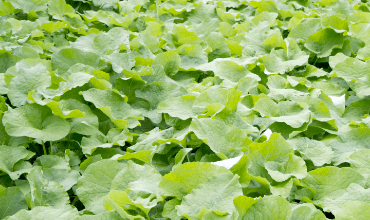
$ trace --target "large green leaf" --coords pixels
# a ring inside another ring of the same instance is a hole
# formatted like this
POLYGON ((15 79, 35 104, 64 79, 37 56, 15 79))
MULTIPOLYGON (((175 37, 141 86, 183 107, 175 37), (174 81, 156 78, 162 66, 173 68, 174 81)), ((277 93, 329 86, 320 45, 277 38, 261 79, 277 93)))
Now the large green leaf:
POLYGON ((198 138, 202 140, 207 144, 208 144, 212 151, 222 159, 226 159, 232 155, 234 149, 241 149, 246 147, 251 141, 248 135, 250 132, 243 130, 237 128, 233 126, 229 126, 222 122, 217 120, 204 118, 205 119, 193 119, 189 129, 191 130, 196 134, 198 138))
POLYGON ((280 182, 284 181, 293 176, 299 179, 306 177, 307 173, 307 168, 303 159, 299 157, 292 154, 290 154, 288 159, 285 163, 281 163, 273 161, 269 161, 265 163, 265 167, 269 174, 275 181, 280 182))
POLYGON ((370 130, 369 128, 355 128, 357 129, 352 129, 345 133, 337 137, 330 142, 329 142, 328 146, 332 148, 334 152, 333 162, 334 161, 337 165, 338 164, 349 161, 349 156, 353 153, 358 150, 365 149, 369 149, 370 147, 369 138, 370 138, 369 134, 370 130))
POLYGON ((112 185, 112 181, 119 172, 123 169, 125 169, 125 165, 116 161, 112 160, 103 160, 89 165, 83 174, 78 180, 77 184, 78 184, 77 194, 79 198, 84 205, 87 210, 96 214, 104 212, 105 210, 103 206, 103 197, 109 194, 111 190, 112 185))
POLYGON ((14 106, 21 106, 27 103, 28 99, 28 92, 35 91, 40 88, 40 89, 45 88, 51 85, 51 77, 46 67, 41 64, 36 64, 38 65, 28 68, 20 69, 18 73, 11 81, 9 85, 9 89, 8 94, 9 99, 14 106))
POLYGON ((112 189, 117 190, 124 191, 129 190, 137 192, 141 192, 152 193, 159 195, 163 193, 158 187, 162 177, 154 168, 147 165, 142 166, 138 165, 131 161, 127 162, 127 169, 120 172, 116 175, 112 182, 112 189))
POLYGON ((324 167, 313 170, 308 173, 307 177, 302 180, 302 184, 311 188, 316 192, 313 198, 313 202, 318 205, 324 203, 325 199, 334 199, 343 195, 350 184, 355 183, 359 184, 360 186, 364 186, 366 181, 364 177, 353 169, 345 167, 341 168, 331 166, 329 167, 324 167))
POLYGON ((243 220, 261 219, 264 220, 273 220, 278 219, 285 220, 289 220, 292 215, 292 209, 290 204, 284 199, 280 197, 274 196, 267 196, 260 199, 249 208, 243 218, 243 220))
POLYGON ((274 73, 278 73, 283 74, 286 72, 292 71, 296 66, 301 66, 307 63, 307 62, 309 55, 308 55, 302 51, 300 49, 294 39, 289 39, 285 41, 287 45, 287 50, 282 49, 276 50, 273 49, 269 55, 267 55, 264 61, 264 64, 269 74, 274 73))
POLYGON ((107 65, 101 61, 100 62, 100 57, 98 54, 91 52, 85 52, 81 50, 73 48, 66 48, 60 50, 52 55, 51 59, 53 68, 54 70, 58 70, 62 74, 68 71, 70 67, 78 63, 81 63, 85 65, 91 66, 97 69, 101 69, 107 65))
POLYGON ((32 165, 28 162, 23 160, 28 159, 30 151, 29 153, 23 146, 12 147, 4 145, 3 145, 1 146, 0 147, 0 170, 1 170, 6 173, 12 178, 10 179, 18 179, 21 174, 23 173, 27 173, 32 169, 32 165))
POLYGON ((71 44, 71 46, 85 52, 90 52, 98 54, 102 56, 107 55, 108 51, 110 53, 115 52, 119 52, 121 47, 125 48, 129 47, 129 35, 126 31, 121 28, 112 28, 106 33, 102 32, 98 34, 90 34, 86 36, 78 38, 76 41, 71 44))
POLYGON ((168 51, 170 52, 165 52, 158 55, 156 57, 152 64, 153 66, 156 65, 162 65, 166 74, 169 76, 171 76, 175 75, 178 71, 181 63, 181 59, 179 55, 176 52, 172 51, 168 51))
MULTIPOLYGON (((129 210, 128 206, 135 206, 141 210, 147 215, 150 209, 154 207, 161 199, 160 195, 163 192, 157 187, 160 181, 162 176, 153 168, 148 165, 140 166, 131 161, 127 163, 127 169, 121 170, 112 181, 112 190, 107 196, 103 198, 104 204, 105 209, 115 209, 123 218, 127 218, 129 216, 128 211, 129 210), (155 200, 155 196, 157 197, 155 200)), ((134 219, 134 217, 129 217, 130 219, 134 219)))
POLYGON ((53 207, 49 206, 39 206, 29 210, 24 209, 9 217, 8 220, 17 220, 22 219, 26 220, 39 219, 63 220, 68 220, 77 218, 79 216, 78 211, 76 208, 72 208, 72 207, 68 205, 64 205, 64 206, 53 207))
POLYGON ((66 136, 69 132, 70 128, 68 122, 61 118, 52 114, 51 110, 45 106, 40 106, 36 104, 31 104, 7 111, 4 115, 3 120, 3 124, 5 125, 5 129, 8 134, 16 137, 23 136, 40 139, 44 141, 54 141, 59 140, 66 136))
POLYGON ((292 28, 288 36, 290 37, 304 41, 311 35, 315 33, 320 30, 321 26, 321 19, 319 18, 303 18, 297 25, 292 28))
POLYGON ((220 174, 213 176, 207 180, 202 184, 198 185, 198 187, 193 189, 190 194, 186 195, 183 199, 181 205, 176 206, 177 213, 183 216, 190 218, 194 216, 200 218, 207 212, 214 211, 218 214, 223 215, 228 214, 232 214, 235 210, 233 203, 233 199, 234 197, 242 195, 242 188, 238 181, 239 177, 230 173, 226 173, 224 174, 220 174))
POLYGON ((330 164, 331 161, 334 153, 333 150, 322 142, 315 140, 314 140, 307 138, 300 137, 289 140, 288 139, 288 143, 292 145, 294 149, 299 151, 302 156, 303 159, 307 159, 311 160, 314 164, 316 166, 321 166, 325 164, 330 164))
POLYGON ((370 213, 369 211, 370 209, 370 204, 359 201, 349 201, 345 203, 342 205, 340 212, 336 215, 336 219, 341 220, 348 220, 352 219, 365 220, 370 213))
POLYGON ((177 196, 178 198, 182 198, 191 192, 195 188, 206 181, 209 178, 217 174, 230 173, 230 171, 223 167, 218 166, 207 163, 194 162, 192 163, 187 163, 176 166, 170 173, 163 176, 161 181, 159 184, 160 189, 164 191, 165 195, 177 196))
POLYGON ((128 98, 114 91, 110 90, 101 90, 93 88, 89 90, 82 93, 85 100, 94 103, 94 105, 107 115, 107 116, 111 118, 112 122, 115 123, 118 128, 123 128, 126 126, 135 127, 140 123, 137 121, 143 119, 141 113, 134 109, 126 102, 128 98))
POLYGON ((66 4, 65 0, 51 0, 48 5, 48 13, 52 15, 56 19, 63 19, 63 15, 70 13, 74 13, 75 11, 73 7, 67 4, 66 4))
POLYGON ((167 99, 159 104, 157 108, 157 112, 163 113, 167 113, 171 116, 173 117, 177 117, 183 120, 194 117, 200 113, 202 111, 198 108, 194 108, 193 105, 195 98, 194 96, 182 96, 180 97, 176 97, 167 99))
POLYGON ((327 28, 319 31, 309 36, 305 43, 305 47, 314 53, 319 57, 326 57, 330 55, 334 48, 341 48, 343 47, 344 39, 343 35, 339 33, 336 33, 333 29, 329 28, 327 28))
POLYGON ((3 219, 8 216, 10 216, 14 214, 23 209, 27 209, 28 208, 24 194, 18 189, 20 188, 14 187, 5 188, 1 186, 0 187, 0 202, 1 200, 0 207, 0 218, 3 219))
POLYGON ((53 206, 57 207, 65 205, 69 203, 69 198, 67 193, 64 189, 62 185, 54 181, 49 181, 43 177, 41 167, 37 166, 28 173, 27 180, 29 181, 31 192, 31 196, 32 200, 31 205, 32 208, 36 206, 53 206))
POLYGON ((71 170, 71 168, 66 160, 61 157, 59 157, 55 155, 44 155, 40 157, 39 156, 39 161, 38 161, 42 168, 42 170, 41 168, 43 178, 44 178, 49 181, 53 181, 59 183, 66 191, 72 188, 77 182, 77 180, 80 176, 79 172, 75 170, 71 170))
POLYGON ((307 105, 290 101, 282 101, 277 104, 269 98, 260 98, 255 104, 254 109, 260 113, 262 117, 268 117, 278 122, 282 122, 287 124, 294 128, 299 128, 305 123, 309 121, 311 114, 309 110, 307 105))
POLYGON ((305 204, 296 205, 292 207, 292 215, 290 219, 292 220, 296 219, 315 220, 325 220, 327 219, 325 215, 312 204, 310 203, 303 203, 305 204))
POLYGON ((365 189, 359 185, 354 183, 350 185, 349 185, 344 194, 338 198, 332 199, 329 198, 325 200, 323 205, 324 209, 325 210, 329 210, 335 215, 337 215, 337 213, 340 213, 343 206, 346 202, 351 201, 359 201, 370 204, 370 200, 369 197, 370 191, 369 189, 365 189))

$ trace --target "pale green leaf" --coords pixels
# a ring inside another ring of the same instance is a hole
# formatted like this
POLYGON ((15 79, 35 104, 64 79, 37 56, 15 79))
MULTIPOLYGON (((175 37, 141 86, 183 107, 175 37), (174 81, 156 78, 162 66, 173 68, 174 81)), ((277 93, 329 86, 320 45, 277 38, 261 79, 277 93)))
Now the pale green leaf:
POLYGON ((238 181, 239 177, 230 173, 223 174, 219 174, 212 177, 207 180, 202 184, 198 185, 198 187, 193 189, 190 193, 184 197, 180 205, 176 206, 177 213, 183 216, 190 217, 194 216, 200 218, 205 212, 214 211, 221 214, 232 214, 235 210, 233 203, 233 199, 234 197, 243 195, 241 186, 238 181))
POLYGON ((8 134, 17 137, 22 136, 26 136, 40 139, 46 141, 54 141, 59 140, 66 136, 69 132, 70 128, 68 122, 58 116, 54 116, 49 108, 44 106, 40 106, 35 104, 27 105, 11 110, 7 111, 4 115, 3 120, 3 124, 5 125, 5 129, 8 134))

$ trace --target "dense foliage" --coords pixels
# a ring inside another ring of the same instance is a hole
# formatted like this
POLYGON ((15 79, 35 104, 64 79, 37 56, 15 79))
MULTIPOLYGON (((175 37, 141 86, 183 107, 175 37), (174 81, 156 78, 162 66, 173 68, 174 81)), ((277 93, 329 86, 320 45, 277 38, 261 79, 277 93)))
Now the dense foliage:
POLYGON ((148 0, 0 0, 0 126, 0 219, 16 220, 23 219, 71 220, 138 219, 281 220, 370 219, 370 5, 367 1, 353 0, 148 0))

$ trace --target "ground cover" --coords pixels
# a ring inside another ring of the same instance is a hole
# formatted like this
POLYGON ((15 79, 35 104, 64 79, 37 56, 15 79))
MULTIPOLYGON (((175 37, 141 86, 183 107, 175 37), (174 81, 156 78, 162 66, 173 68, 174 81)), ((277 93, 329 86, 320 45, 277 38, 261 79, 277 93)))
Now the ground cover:
POLYGON ((0 0, 0 219, 67 219, 137 219, 282 220, 369 219, 370 213, 370 99, 370 3, 358 0, 231 0, 227 1, 195 0, 0 0))

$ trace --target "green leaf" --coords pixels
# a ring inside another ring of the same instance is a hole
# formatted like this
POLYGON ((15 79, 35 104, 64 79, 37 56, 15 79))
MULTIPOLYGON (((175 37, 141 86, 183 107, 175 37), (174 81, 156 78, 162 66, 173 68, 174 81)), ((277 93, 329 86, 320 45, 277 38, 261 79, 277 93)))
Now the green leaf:
POLYGON ((219 62, 215 68, 214 67, 215 73, 215 75, 221 77, 219 78, 229 80, 232 82, 237 82, 241 79, 247 76, 249 72, 247 69, 247 68, 232 61, 222 61, 224 62, 219 62))
POLYGON ((292 213, 291 220, 296 219, 315 220, 325 220, 327 219, 325 215, 312 204, 310 203, 303 203, 305 204, 296 205, 292 207, 292 213))
POLYGON ((292 215, 292 209, 289 203, 284 199, 280 197, 274 196, 267 196, 260 199, 249 208, 243 218, 243 220, 261 219, 262 220, 272 220, 276 219, 285 220, 289 220, 292 215))
POLYGON ((270 186, 270 190, 272 194, 272 195, 276 196, 280 196, 284 198, 288 198, 291 193, 293 186, 293 178, 290 178, 289 180, 273 185, 270 186))
POLYGON ((68 122, 58 116, 54 116, 49 108, 44 106, 40 106, 35 104, 27 105, 15 109, 9 110, 5 113, 3 119, 3 123, 5 127, 6 132, 10 135, 18 137, 23 136, 40 139, 44 141, 54 141, 59 140, 66 136, 69 132, 70 128, 68 122))
POLYGON ((233 204, 233 199, 234 197, 243 195, 241 186, 238 181, 239 177, 235 175, 228 173, 223 174, 219 174, 212 177, 207 180, 202 184, 198 185, 198 187, 193 189, 190 194, 186 195, 183 199, 180 205, 176 206, 177 211, 178 209, 178 214, 185 216, 189 218, 194 216, 195 217, 201 218, 206 212, 213 211, 219 214, 225 215, 226 213, 231 214, 236 210, 233 204))
POLYGON ((278 73, 283 74, 286 72, 292 71, 296 66, 301 66, 307 63, 309 56, 305 52, 301 51, 296 42, 294 39, 289 39, 285 41, 288 46, 287 50, 281 49, 277 50, 273 49, 269 55, 267 55, 264 61, 264 64, 268 73, 269 74, 274 73, 278 73))
POLYGON ((83 215, 76 218, 74 219, 77 220, 121 220, 121 218, 118 214, 117 212, 112 212, 108 211, 96 215, 88 214, 83 215))
POLYGON ((327 28, 313 34, 309 36, 304 45, 308 49, 317 55, 318 58, 329 56, 333 50, 333 49, 338 48, 342 48, 344 42, 344 38, 342 34, 336 33, 333 29, 327 28))
POLYGON ((128 98, 120 94, 111 90, 101 90, 93 88, 83 92, 82 94, 85 100, 91 102, 111 119, 114 124, 119 128, 125 128, 127 125, 131 128, 135 127, 139 124, 138 120, 143 120, 141 113, 133 109, 130 105, 126 103, 128 98))
POLYGON ((81 117, 85 117, 86 115, 87 114, 75 108, 77 107, 74 106, 79 106, 79 104, 81 103, 74 99, 68 99, 66 100, 62 100, 58 102, 54 101, 49 102, 47 105, 53 112, 53 114, 62 118, 68 118, 81 117))
POLYGON ((203 51, 203 50, 202 46, 198 45, 199 44, 193 45, 185 44, 180 46, 177 50, 181 58, 181 62, 180 67, 182 69, 188 70, 196 68, 199 65, 207 63, 208 61, 207 53, 203 51))
POLYGON ((348 58, 335 65, 334 71, 335 71, 338 77, 342 77, 343 79, 347 81, 348 85, 352 88, 353 92, 354 90, 360 98, 364 98, 365 96, 370 95, 370 89, 368 85, 369 80, 370 80, 368 72, 370 69, 370 61, 364 62, 361 61, 357 59, 352 58, 348 58))
POLYGON ((359 220, 366 220, 367 217, 370 213, 370 204, 359 201, 349 201, 345 203, 342 205, 340 212, 336 215, 336 219, 339 220, 350 220, 354 219, 359 220))
POLYGON ((314 34, 320 30, 321 26, 321 19, 319 18, 303 18, 297 25, 292 28, 288 36, 292 38, 297 39, 304 41, 311 35, 314 34))
POLYGON ((350 155, 350 160, 351 168, 352 168, 364 176, 368 181, 366 186, 368 186, 370 184, 369 179, 370 164, 367 158, 370 154, 370 149, 361 149, 363 150, 359 150, 350 155))
POLYGON ((181 203, 181 201, 175 198, 176 199, 172 199, 165 203, 163 210, 163 214, 162 212, 163 217, 165 217, 176 220, 181 220, 181 218, 177 213, 176 206, 180 205, 181 203))
POLYGON ((66 49, 62 49, 57 52, 52 54, 51 59, 52 65, 54 70, 58 70, 62 74, 63 74, 69 70, 72 66, 78 63, 81 63, 85 65, 93 67, 99 70, 107 65, 101 61, 100 62, 100 57, 98 54, 90 52, 85 52, 81 50, 73 48, 64 48, 66 49))
POLYGON ((277 104, 269 98, 260 98, 255 104, 254 109, 260 113, 262 117, 268 117, 275 121, 285 123, 290 126, 294 128, 298 128, 302 126, 302 125, 310 120, 311 113, 308 108, 308 105, 303 104, 290 101, 282 101, 277 104))
POLYGON ((311 160, 314 164, 316 166, 321 166, 325 164, 330 164, 331 161, 334 153, 330 146, 325 145, 323 142, 302 137, 298 137, 287 141, 288 143, 292 145, 294 149, 299 151, 302 156, 303 159, 307 159, 311 160))
POLYGON ((369 134, 370 130, 369 128, 356 128, 350 130, 344 134, 342 134, 331 141, 329 142, 328 146, 332 148, 334 152, 333 161, 336 164, 338 164, 349 161, 349 156, 353 153, 358 150, 365 149, 369 149, 370 147, 370 143, 369 145, 370 138, 369 134))
POLYGON ((112 185, 112 181, 117 174, 123 169, 125 168, 125 165, 116 161, 112 160, 102 160, 89 165, 83 174, 78 180, 77 184, 78 186, 77 190, 77 194, 79 198, 84 205, 86 209, 95 214, 101 213, 105 211, 103 204, 103 197, 109 194, 111 190, 112 185))
POLYGON ((26 104, 28 100, 28 93, 36 90, 40 88, 45 88, 51 85, 51 77, 48 71, 45 66, 41 64, 37 64, 37 65, 30 68, 19 69, 18 75, 11 79, 9 87, 8 95, 9 99, 13 105, 18 107, 26 104))
POLYGON ((25 161, 28 157, 29 153, 23 146, 19 146, 13 147, 3 145, 1 146, 0 147, 0 170, 1 170, 6 173, 14 180, 18 179, 22 173, 27 173, 32 169, 32 165, 29 162, 25 161))
POLYGON ((251 142, 248 135, 249 132, 237 128, 233 126, 229 126, 224 123, 220 121, 206 118, 202 119, 198 119, 194 118, 190 126, 190 130, 196 134, 198 138, 204 141, 211 149, 214 153, 222 159, 226 159, 233 155, 233 151, 237 149, 241 149, 251 142))
POLYGON ((191 162, 189 163, 181 164, 174 167, 170 173, 163 176, 161 181, 159 184, 159 188, 163 190, 165 194, 171 196, 175 196, 179 198, 182 198, 191 192, 195 188, 196 188, 201 184, 211 177, 217 174, 221 174, 225 173, 226 174, 230 173, 230 171, 223 167, 221 167, 207 163, 197 162, 191 162))
POLYGON ((79 172, 75 170, 72 170, 67 161, 60 157, 55 155, 44 155, 40 157, 39 156, 40 165, 42 166, 42 170, 41 168, 43 178, 44 178, 49 181, 53 181, 59 183, 62 187, 63 185, 64 190, 67 191, 73 187, 77 182, 77 180, 80 176, 79 172))
POLYGON ((305 163, 303 159, 299 157, 292 154, 289 154, 289 158, 287 162, 283 163, 281 163, 273 161, 269 161, 265 163, 266 170, 267 170, 269 174, 275 181, 280 182, 284 181, 293 176, 299 179, 306 177, 307 173, 307 168, 305 163))
POLYGON ((6 53, 1 55, 0 56, 0 73, 5 73, 9 67, 13 66, 19 61, 23 59, 19 57, 11 54, 6 53))
POLYGON ((253 143, 249 144, 248 149, 249 147, 249 156, 253 162, 254 163, 260 166, 264 166, 265 162, 265 161, 269 161, 284 162, 288 160, 289 156, 289 155, 293 155, 294 151, 291 145, 287 142, 285 140, 281 135, 277 133, 273 133, 268 140, 262 143, 253 143))
MULTIPOLYGON (((128 211, 133 211, 131 207, 138 207, 141 211, 145 212, 142 214, 147 216, 150 209, 155 206, 155 200, 151 202, 150 203, 150 198, 147 198, 143 200, 139 200, 139 201, 131 199, 128 194, 128 193, 120 191, 114 190, 112 190, 108 195, 104 197, 104 207, 109 210, 114 210, 118 212, 120 214, 121 218, 133 220, 136 219, 146 219, 141 215, 130 215, 128 211), (127 205, 130 208, 126 208, 127 205), (128 209, 130 210, 125 210, 128 209)), ((133 210, 137 212, 140 210, 133 210)))
POLYGON ((100 6, 104 8, 105 7, 109 7, 113 5, 119 1, 117 0, 93 0, 93 4, 96 6, 100 6))
POLYGON ((78 211, 76 208, 72 208, 71 206, 67 205, 63 205, 61 206, 56 207, 46 206, 39 206, 34 208, 30 210, 26 210, 26 209, 21 210, 14 215, 6 219, 9 220, 17 220, 22 219, 26 220, 39 219, 62 220, 68 220, 77 218, 79 216, 78 211))
POLYGON ((354 58, 348 58, 344 60, 343 60, 335 65, 334 70, 336 72, 338 77, 342 77, 344 79, 348 82, 353 81, 355 81, 360 78, 363 77, 367 76, 370 69, 370 61, 364 62, 354 58))
POLYGON ((238 196, 234 198, 233 202, 236 209, 239 214, 239 216, 243 217, 252 206, 254 204, 258 201, 258 198, 252 198, 245 196, 238 196))
POLYGON ((70 44, 71 46, 85 52, 90 52, 98 54, 102 56, 107 55, 107 53, 118 52, 120 51, 120 48, 129 48, 129 33, 121 28, 116 27, 111 29, 106 33, 102 32, 97 34, 90 34, 86 36, 80 37, 74 42, 70 44))
POLYGON ((65 22, 61 21, 57 22, 49 22, 42 25, 41 27, 50 34, 51 34, 55 32, 59 31, 59 30, 67 27, 67 24, 65 22))
POLYGON ((155 194, 158 196, 163 193, 158 187, 162 177, 154 168, 150 166, 145 164, 144 166, 138 165, 131 161, 127 161, 127 168, 118 173, 115 177, 112 182, 112 189, 122 191, 126 191, 127 189, 131 191, 139 192, 143 192, 155 194))
POLYGON ((119 212, 122 217, 126 217, 130 215, 126 212, 126 206, 130 205, 135 206, 143 211, 147 216, 150 209, 154 207, 161 199, 160 195, 163 192, 157 187, 160 181, 162 176, 153 168, 148 165, 140 166, 131 161, 128 161, 127 168, 120 171, 112 181, 112 191, 103 199, 105 208, 110 209, 114 208, 119 212), (154 198, 156 195, 157 199, 154 198))
POLYGON ((26 178, 29 182, 31 190, 31 194, 32 200, 31 207, 40 206, 54 206, 56 207, 65 205, 69 203, 69 198, 67 193, 62 186, 58 183, 54 181, 49 181, 43 177, 41 167, 36 166, 33 170, 31 170, 26 178))
POLYGON ((111 143, 107 143, 107 141, 106 137, 103 136, 98 134, 99 135, 96 135, 88 137, 83 137, 81 141, 81 147, 84 154, 88 154, 90 155, 98 148, 110 148, 114 145, 111 143))
POLYGON ((28 13, 32 11, 35 12, 45 11, 47 7, 46 2, 40 2, 38 3, 34 1, 20 0, 9 0, 13 7, 17 9, 23 9, 21 10, 25 13, 28 13))
POLYGON ((330 166, 332 167, 324 167, 313 170, 308 173, 307 177, 302 180, 302 185, 307 186, 314 190, 316 193, 313 199, 314 204, 320 205, 324 203, 325 199, 334 199, 343 195, 350 184, 354 183, 364 186, 366 181, 363 176, 354 170, 348 167, 340 168, 330 166))
POLYGON ((215 103, 223 105, 225 105, 227 101, 228 90, 223 88, 211 87, 210 88, 202 92, 196 99, 193 105, 195 107, 205 108, 210 105, 215 103))
POLYGON ((145 105, 140 106, 141 102, 134 106, 140 109, 143 115, 151 119, 156 123, 160 122, 161 118, 155 110, 161 102, 167 99, 174 97, 182 96, 187 94, 188 92, 181 86, 172 82, 155 82, 147 85, 141 89, 135 92, 136 96, 144 99, 149 102, 149 108, 145 105))
POLYGON ((10 216, 14 214, 23 209, 27 209, 28 208, 24 194, 16 187, 12 187, 1 189, 1 186, 0 188, 0 218, 3 219, 8 216, 10 216))
POLYGON ((135 63, 134 63, 129 54, 127 54, 114 52, 110 54, 105 56, 104 59, 111 62, 113 70, 118 73, 120 73, 124 70, 131 70, 135 63))
POLYGON ((194 117, 200 113, 202 111, 198 108, 194 108, 193 105, 195 98, 194 96, 179 96, 181 97, 176 97, 167 99, 160 103, 157 108, 157 112, 162 113, 167 113, 171 116, 173 117, 177 117, 183 120, 194 117))
POLYGON ((0 3, 1 7, 0 12, 0 16, 10 15, 10 14, 14 13, 14 9, 10 3, 11 2, 3 2, 1 1, 0 3))
POLYGON ((348 28, 348 24, 346 20, 345 19, 341 19, 340 17, 334 15, 332 16, 325 17, 323 18, 322 27, 325 28, 329 27, 331 28, 337 32, 337 33, 341 33, 349 30, 348 28))
POLYGON ((60 82, 53 82, 53 86, 58 83, 59 88, 55 89, 49 87, 45 89, 43 88, 39 88, 36 93, 32 93, 33 102, 34 100, 37 104, 44 105, 45 105, 52 100, 42 100, 42 101, 35 97, 36 95, 40 94, 46 98, 49 99, 54 98, 57 96, 61 96, 66 92, 73 89, 74 88, 80 87, 84 85, 90 81, 93 77, 94 76, 87 73, 84 73, 86 70, 79 71, 79 68, 89 68, 84 65, 75 64, 66 74, 70 74, 68 75, 62 75, 66 77, 66 81, 62 80, 64 79, 59 78, 60 82))
POLYGON ((178 72, 181 62, 181 58, 177 53, 173 51, 168 51, 170 52, 166 52, 158 54, 152 64, 152 66, 157 65, 162 65, 166 74, 169 76, 173 76, 178 72))
POLYGON ((66 4, 65 0, 51 0, 48 5, 48 13, 54 17, 52 18, 59 19, 63 19, 63 16, 66 14, 71 13, 75 13, 75 11, 73 7, 67 4, 66 4))
POLYGON ((370 191, 369 189, 365 189, 359 185, 354 183, 350 185, 349 185, 345 193, 341 196, 337 198, 333 199, 329 198, 325 200, 323 206, 324 210, 330 210, 335 216, 342 211, 342 209, 343 205, 349 201, 359 201, 370 204, 370 200, 369 197, 370 191))

